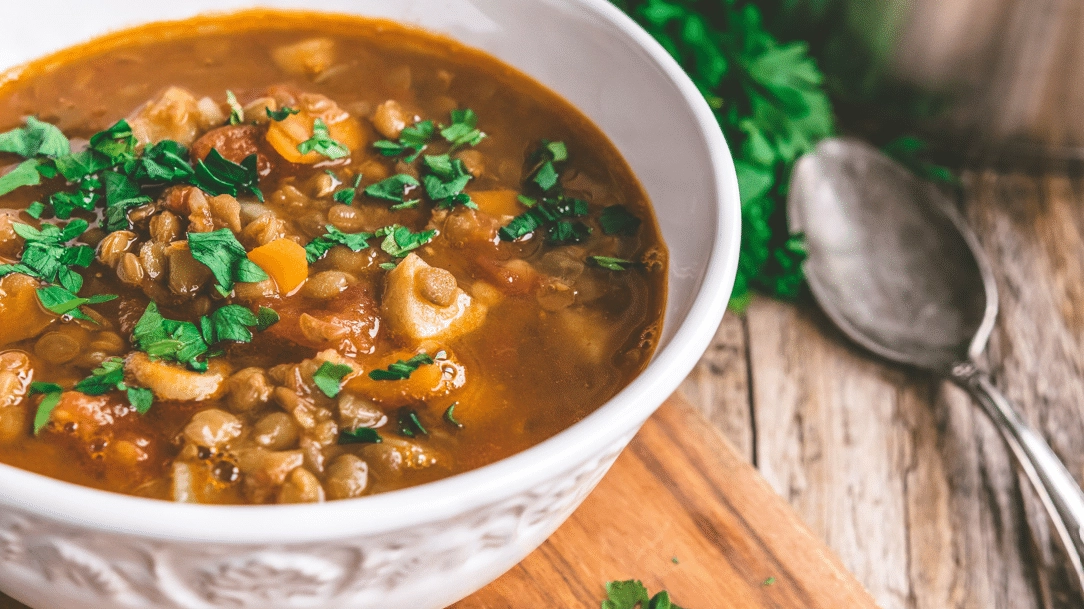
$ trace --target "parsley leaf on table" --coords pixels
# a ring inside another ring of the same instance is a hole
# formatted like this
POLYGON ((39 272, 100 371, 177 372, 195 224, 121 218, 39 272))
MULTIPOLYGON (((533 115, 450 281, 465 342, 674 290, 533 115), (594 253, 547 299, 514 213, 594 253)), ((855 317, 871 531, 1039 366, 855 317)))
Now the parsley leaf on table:
POLYGON ((662 591, 650 598, 648 592, 640 580, 628 580, 626 581, 615 581, 607 582, 606 589, 608 598, 601 603, 601 609, 682 609, 671 601, 668 592, 662 591))

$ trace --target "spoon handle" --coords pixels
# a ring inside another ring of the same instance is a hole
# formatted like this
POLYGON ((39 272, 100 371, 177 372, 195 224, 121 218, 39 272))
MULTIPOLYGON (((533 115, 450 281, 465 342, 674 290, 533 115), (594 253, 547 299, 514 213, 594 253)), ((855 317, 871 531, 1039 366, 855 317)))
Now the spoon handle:
POLYGON ((952 379, 964 388, 978 401, 995 425, 1013 454, 1018 464, 1030 481, 1049 515, 1068 556, 1071 574, 1075 574, 1080 590, 1084 591, 1084 493, 1064 465, 1043 438, 1026 424, 1013 405, 992 383, 988 374, 977 370, 968 363, 953 370, 952 379))

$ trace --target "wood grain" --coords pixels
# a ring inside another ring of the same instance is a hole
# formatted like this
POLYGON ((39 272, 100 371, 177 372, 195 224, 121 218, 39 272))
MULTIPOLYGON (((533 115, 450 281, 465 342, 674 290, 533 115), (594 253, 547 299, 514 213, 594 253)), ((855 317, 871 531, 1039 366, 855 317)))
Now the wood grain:
MULTIPOLYGON (((1084 607, 1084 600, 1071 588, 1040 504, 1017 473, 997 433, 961 391, 937 379, 881 362, 848 344, 809 300, 793 306, 758 298, 741 324, 730 322, 742 335, 719 334, 716 349, 746 345, 750 418, 754 459, 771 486, 788 500, 816 534, 825 540, 885 609, 987 608, 1062 609, 1084 607)), ((997 383, 1050 443, 1080 481, 1084 479, 1084 185, 1063 176, 986 173, 964 176, 969 194, 963 207, 995 268, 1002 308, 987 356, 997 383)), ((693 391, 685 391, 714 421, 731 421, 741 392, 732 392, 733 376, 703 363, 693 391), (734 402, 724 407, 712 396, 729 395, 734 402)))

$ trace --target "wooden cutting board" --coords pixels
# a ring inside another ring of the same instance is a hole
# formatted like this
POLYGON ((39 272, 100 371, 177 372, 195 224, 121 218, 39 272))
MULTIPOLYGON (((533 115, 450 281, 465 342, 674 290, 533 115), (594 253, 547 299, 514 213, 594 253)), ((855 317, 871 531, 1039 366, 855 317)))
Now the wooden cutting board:
MULTIPOLYGON (((656 413, 619 458, 611 471, 573 516, 544 545, 490 586, 455 605, 453 609, 522 609, 544 607, 558 609, 597 609, 605 595, 604 582, 619 579, 641 579, 652 593, 666 588, 674 602, 687 609, 873 609, 874 601, 828 548, 811 534, 783 499, 776 495, 754 469, 744 462, 700 414, 679 398, 673 397, 656 413)), ((2 596, 0 609, 26 609, 19 604, 2 596)))

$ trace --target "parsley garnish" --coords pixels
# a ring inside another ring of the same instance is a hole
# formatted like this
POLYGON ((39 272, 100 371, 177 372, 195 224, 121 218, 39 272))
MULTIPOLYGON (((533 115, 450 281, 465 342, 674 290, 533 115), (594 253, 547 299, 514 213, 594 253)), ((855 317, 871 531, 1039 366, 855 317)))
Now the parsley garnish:
POLYGON ((540 147, 530 156, 534 166, 528 175, 532 177, 532 181, 544 192, 550 192, 558 183, 560 177, 555 164, 566 161, 568 157, 567 148, 563 142, 553 142, 542 140, 540 147))
POLYGON ((329 224, 325 226, 327 232, 323 235, 312 240, 305 248, 308 262, 312 264, 321 258, 336 245, 343 245, 356 252, 369 248, 367 241, 374 237, 374 233, 346 233, 329 224))
POLYGON ((42 306, 57 315, 68 315, 73 318, 91 320, 91 318, 84 314, 79 308, 84 305, 104 303, 116 299, 117 295, 95 295, 89 298, 79 297, 63 287, 51 285, 37 289, 37 294, 42 306))
POLYGON ((106 198, 105 220, 107 229, 111 231, 124 230, 132 226, 127 214, 130 209, 152 202, 150 197, 141 194, 139 186, 124 174, 114 171, 106 171, 101 174, 105 188, 106 198))
POLYGON ((500 239, 507 241, 514 241, 545 227, 547 231, 547 241, 556 244, 576 243, 585 240, 592 230, 584 222, 573 219, 587 215, 589 209, 586 201, 565 197, 550 199, 543 199, 525 212, 514 218, 499 231, 500 239))
POLYGON ((240 244, 231 230, 224 228, 206 233, 189 233, 188 237, 189 247, 194 258, 209 268, 216 279, 220 292, 227 294, 232 290, 235 282, 253 283, 266 280, 269 276, 260 267, 248 259, 244 246, 240 244))
POLYGON ((440 208, 451 208, 458 203, 477 210, 477 206, 463 190, 472 178, 460 159, 452 159, 448 154, 435 156, 425 156, 423 162, 428 171, 423 180, 426 191, 430 199, 440 208))
POLYGON ((28 116, 25 120, 25 127, 14 129, 0 135, 0 151, 12 153, 28 159, 39 156, 60 157, 71 153, 69 140, 58 128, 51 124, 39 120, 33 116, 28 116))
POLYGON ((277 110, 272 110, 268 107, 264 109, 269 118, 277 122, 281 122, 290 116, 299 113, 301 110, 285 106, 277 110))
POLYGON ((446 421, 458 429, 463 429, 463 424, 457 420, 454 416, 454 409, 458 406, 458 402, 455 402, 448 407, 445 411, 443 417, 446 421))
POLYGON ((244 122, 244 118, 245 116, 243 107, 240 104, 236 96, 231 90, 227 90, 226 93, 227 103, 230 108, 229 125, 238 125, 244 122))
POLYGON ((397 174, 371 185, 364 190, 365 194, 371 197, 398 203, 392 209, 400 209, 410 207, 417 204, 420 200, 406 200, 406 195, 421 184, 414 177, 407 174, 397 174))
POLYGON ((634 215, 623 205, 613 205, 605 208, 600 215, 599 220, 603 232, 608 235, 619 235, 630 236, 635 235, 642 222, 638 217, 634 215))
POLYGON ((411 164, 428 146, 428 142, 432 139, 435 129, 434 121, 426 120, 404 128, 400 133, 399 142, 393 142, 389 140, 381 140, 374 143, 374 147, 384 156, 393 157, 405 154, 404 161, 411 164))
POLYGON ((399 410, 397 420, 398 431, 401 435, 412 438, 418 434, 429 435, 429 433, 422 423, 416 411, 410 408, 404 407, 399 410))
POLYGON ((154 359, 162 359, 183 364, 196 371, 207 371, 207 363, 199 359, 210 350, 211 346, 221 342, 250 342, 253 337, 249 327, 263 331, 279 320, 278 313, 263 306, 255 315, 240 305, 227 305, 199 319, 199 325, 191 322, 166 319, 160 313, 156 305, 152 300, 135 326, 132 336, 136 347, 154 359))
POLYGON ((125 164, 125 172, 134 180, 138 182, 161 183, 170 184, 189 180, 194 174, 194 170, 186 159, 188 155, 187 149, 177 142, 170 140, 163 140, 151 146, 147 147, 139 158, 125 164))
POLYGON ((150 389, 128 386, 124 381, 124 361, 117 356, 104 361, 97 369, 93 370, 91 376, 84 379, 75 386, 75 390, 91 396, 103 395, 114 390, 126 392, 129 403, 139 414, 145 414, 153 404, 153 393, 150 389))
POLYGON ((398 225, 390 225, 379 229, 374 233, 374 237, 384 237, 380 247, 383 251, 396 258, 401 258, 432 240, 437 234, 437 230, 428 230, 414 233, 408 228, 398 225))
POLYGON ((362 180, 362 175, 360 173, 354 178, 352 187, 345 187, 335 192, 333 196, 334 200, 344 205, 351 205, 356 197, 356 192, 362 180))
POLYGON ((313 381, 322 392, 329 398, 334 398, 338 396, 341 390, 342 379, 354 370, 348 365, 342 364, 337 364, 325 361, 314 374, 313 381))
POLYGON ((41 184, 41 175, 39 171, 39 161, 31 159, 23 162, 7 173, 0 177, 0 196, 5 195, 23 186, 35 186, 41 184))
POLYGON ((441 136, 452 145, 453 149, 460 146, 467 145, 474 146, 481 142, 487 135, 476 128, 478 119, 476 114, 472 109, 451 110, 451 124, 441 130, 441 136))
POLYGON ((600 256, 589 256, 588 261, 602 268, 614 271, 626 271, 637 263, 625 259, 612 257, 600 256))
POLYGON ((26 208, 25 212, 30 216, 35 219, 40 219, 45 211, 45 205, 39 201, 34 201, 26 208))
POLYGON ((775 577, 773 576, 774 577, 769 577, 764 581, 762 585, 766 587, 774 585, 777 581, 775 577))
POLYGON ((297 148, 300 153, 304 155, 314 151, 332 160, 340 159, 349 156, 350 151, 346 146, 332 138, 325 122, 321 119, 317 118, 314 122, 313 129, 313 135, 310 139, 298 144, 297 148))
POLYGON ((258 314, 244 306, 236 304, 230 304, 221 307, 212 312, 209 316, 203 316, 200 320, 200 329, 203 339, 208 346, 227 341, 246 343, 254 339, 250 328, 255 328, 262 331, 274 324, 279 320, 278 314, 270 308, 261 307, 258 314))
POLYGON ((216 196, 226 194, 237 197, 242 188, 255 195, 259 201, 264 201, 264 196, 258 186, 259 182, 259 176, 257 166, 257 156, 253 154, 247 157, 239 165, 223 157, 216 149, 212 148, 206 157, 197 163, 191 181, 193 185, 210 194, 216 196))
POLYGON ((642 609, 682 609, 671 601, 668 592, 662 591, 650 598, 645 586, 638 580, 629 580, 627 581, 611 581, 606 584, 607 599, 602 602, 601 609, 634 609, 638 607, 642 609))
POLYGON ((64 389, 59 385, 52 383, 32 382, 30 386, 30 395, 43 394, 44 396, 38 405, 34 420, 34 434, 38 435, 41 431, 48 423, 52 413, 58 404, 64 389))
POLYGON ((338 445, 361 444, 375 444, 382 443, 383 439, 375 429, 365 427, 361 427, 352 431, 348 430, 341 430, 338 440, 338 445))
POLYGON ((408 360, 400 360, 388 366, 387 370, 372 370, 368 375, 370 379, 378 381, 395 381, 408 379, 412 373, 423 365, 429 365, 434 363, 433 358, 424 352, 416 355, 408 360))
POLYGON ((13 230, 26 241, 19 264, 0 265, 0 277, 14 272, 23 273, 39 279, 47 283, 56 283, 76 295, 83 285, 83 278, 72 267, 86 268, 94 259, 94 249, 86 245, 66 245, 87 230, 88 224, 84 219, 73 219, 62 229, 55 225, 43 223, 40 231, 26 224, 12 223, 13 230))

